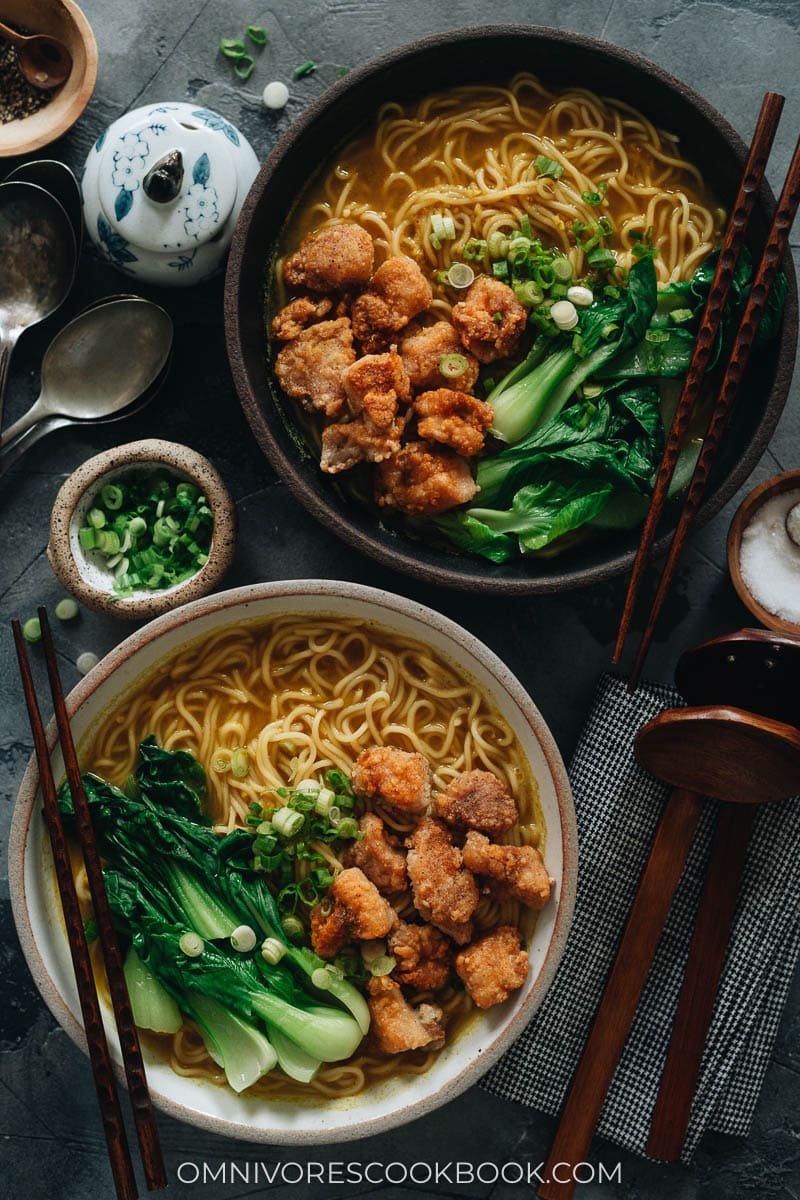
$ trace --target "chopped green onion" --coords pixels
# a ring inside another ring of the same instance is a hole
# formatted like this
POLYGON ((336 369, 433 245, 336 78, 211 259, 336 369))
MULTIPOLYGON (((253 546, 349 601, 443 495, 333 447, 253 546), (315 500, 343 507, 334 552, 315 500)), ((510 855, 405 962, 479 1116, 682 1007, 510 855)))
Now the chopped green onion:
POLYGON ((439 372, 447 378, 459 378, 464 375, 468 368, 468 360, 464 355, 457 353, 448 353, 441 357, 439 364, 439 372))
POLYGON ((636 241, 632 247, 631 252, 634 257, 638 259, 646 257, 657 257, 659 252, 658 247, 647 243, 643 241, 636 241))
POLYGON ((314 805, 314 811, 319 815, 327 818, 332 819, 331 815, 335 807, 335 796, 334 792, 327 788, 322 788, 316 797, 314 805))
POLYGON ((115 484, 106 484, 101 487, 101 495, 102 501, 106 508, 110 510, 115 511, 121 508, 124 497, 124 493, 122 488, 115 484))
POLYGON ((316 796, 321 790, 321 785, 317 780, 311 779, 307 779, 297 783, 295 791, 302 794, 316 796))
POLYGON ((304 817, 302 813, 286 806, 275 810, 271 816, 272 824, 277 833, 286 838, 290 838, 300 831, 304 823, 304 817))
POLYGON ((616 266, 616 257, 613 251, 604 247, 597 247, 589 251, 587 257, 587 261, 590 266, 600 269, 611 269, 616 266))
POLYGON ((90 509, 86 517, 87 522, 90 527, 96 530, 102 529, 106 524, 106 517, 103 511, 95 507, 90 509))
POLYGON ((526 307, 534 307, 542 303, 544 297, 544 293, 541 287, 533 280, 515 281, 512 286, 515 293, 521 304, 526 307))
POLYGON ((230 944, 233 949, 240 953, 250 953, 255 947, 257 940, 256 934, 252 927, 243 924, 235 928, 230 936, 230 944))
POLYGON ((552 268, 555 278, 561 282, 571 281, 573 277, 573 268, 571 263, 568 258, 562 256, 554 259, 552 263, 552 268))
POLYGON ((509 244, 509 238, 500 231, 495 231, 490 236, 487 242, 487 246, 489 255, 492 259, 503 259, 508 250, 509 244))
POLYGON ((41 624, 38 616, 25 621, 22 628, 23 636, 28 643, 35 643, 41 640, 42 635, 41 630, 41 624))
POLYGON ((595 191, 584 191, 581 197, 584 203, 590 206, 599 206, 602 202, 603 198, 599 192, 595 191))
POLYGON ((345 817, 339 821, 336 830, 337 837, 342 838, 354 839, 359 836, 358 822, 352 817, 345 817))
POLYGON ((230 760, 220 756, 214 759, 212 766, 215 773, 223 774, 230 769, 231 765, 230 760))
POLYGON ((666 330, 660 329, 648 329, 645 334, 645 340, 655 344, 669 341, 670 335, 666 330))
POLYGON ((521 234, 528 239, 532 239, 532 234, 529 215, 525 212, 520 219, 520 224, 519 226, 521 234))
POLYGON ((235 778, 244 778, 248 775, 250 767, 250 758, 249 751, 245 748, 238 748, 233 751, 230 761, 230 769, 235 778))
POLYGON ((95 548, 95 531, 92 527, 86 526, 79 529, 79 544, 84 551, 95 548))
POLYGON ((329 990, 333 981, 333 976, 329 968, 325 967, 316 968, 311 974, 310 979, 311 985, 320 990, 329 990))
POLYGON ((498 324, 502 323, 503 319, 503 313, 500 311, 496 311, 492 316, 493 321, 498 324))
POLYGON ((76 667, 81 675, 86 675, 99 663, 99 657, 93 652, 87 651, 80 654, 76 660, 76 667))
POLYGON ((487 252, 487 241, 471 237, 464 245, 461 252, 464 258, 473 261, 483 260, 487 252))
POLYGON ((450 285, 456 288, 461 289, 469 287, 475 279, 475 273, 472 268, 465 263, 453 263, 447 271, 447 280, 450 285))
POLYGON ((507 280, 509 275, 508 263, 503 259, 493 262, 492 269, 493 275, 496 279, 507 280))
POLYGON ((396 965, 396 960, 394 956, 382 956, 373 962, 369 968, 370 974, 374 977, 381 977, 390 974, 396 965))
POLYGON ((294 75, 295 79, 300 79, 313 73, 316 69, 317 64, 312 60, 308 60, 294 69, 294 75))
POLYGON ((261 943, 261 955, 264 960, 272 965, 277 965, 286 954, 287 948, 279 939, 272 937, 268 937, 261 943))
POLYGON ((299 918, 290 915, 283 918, 282 922, 284 931, 287 937, 294 942, 299 942, 305 939, 305 928, 299 918))
POLYGON ((65 597, 57 603, 54 610, 57 618, 62 621, 68 621, 73 619, 79 614, 79 604, 71 597, 65 597))
POLYGON ((246 81, 252 73, 255 65, 254 59, 249 55, 245 55, 238 57, 234 63, 234 74, 242 81, 246 81))
POLYGON ((247 52, 245 44, 241 40, 230 38, 222 38, 219 45, 220 51, 224 57, 233 60, 238 60, 245 56, 247 52))
POLYGON ((535 159, 533 164, 537 172, 540 177, 550 177, 558 179, 563 175, 564 170, 563 166, 556 161, 544 155, 539 155, 535 159))
POLYGON ((262 48, 268 42, 268 36, 264 27, 253 25, 247 26, 247 36, 254 45, 262 48))
POLYGON ((675 309, 670 312, 670 320, 675 324, 680 325, 685 323, 692 319, 693 313, 691 309, 687 308, 682 308, 680 309, 675 309))
POLYGON ((183 934, 179 940, 179 946, 182 952, 188 957, 194 958, 202 955, 204 948, 203 939, 196 933, 192 931, 188 931, 183 934))

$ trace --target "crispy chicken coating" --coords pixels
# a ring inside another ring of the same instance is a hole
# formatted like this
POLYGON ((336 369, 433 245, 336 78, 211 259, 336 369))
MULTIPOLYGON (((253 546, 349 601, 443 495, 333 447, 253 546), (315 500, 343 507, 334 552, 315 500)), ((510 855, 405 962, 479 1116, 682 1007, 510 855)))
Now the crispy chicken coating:
POLYGON ((343 409, 346 395, 342 378, 343 373, 355 360, 350 319, 344 318, 322 321, 303 330, 280 350, 275 361, 275 373, 280 385, 287 394, 299 400, 305 410, 319 412, 329 417, 337 417, 343 409))
POLYGON ((527 323, 527 312, 517 299, 511 287, 486 275, 481 275, 471 286, 464 301, 457 303, 452 310, 452 321, 465 347, 480 361, 486 363, 508 356, 513 353, 527 323))
POLYGON ((356 361, 344 373, 343 380, 350 408, 354 414, 365 412, 378 428, 388 428, 397 413, 399 403, 407 403, 411 396, 410 385, 399 354, 393 349, 387 353, 366 355, 356 361))
POLYGON ((434 801, 435 814, 451 825, 480 831, 494 838, 499 838, 518 821, 518 809, 515 801, 501 781, 493 774, 487 771, 475 769, 461 774, 451 781, 444 792, 438 795, 434 801))
POLYGON ((491 426, 495 414, 491 405, 463 392, 444 387, 424 392, 415 399, 413 410, 418 418, 418 434, 429 441, 445 444, 467 457, 478 454, 483 448, 486 430, 491 426))
POLYGON ((529 968, 528 953, 522 948, 520 934, 514 926, 505 925, 497 927, 478 939, 471 945, 457 954, 455 961, 456 971, 464 983, 474 1003, 480 1008, 487 1008, 505 1001, 513 991, 522 986, 528 974, 529 968))
POLYGON ((400 814, 415 815, 424 812, 429 806, 431 798, 431 772, 427 761, 421 754, 391 747, 373 747, 361 752, 352 769, 351 780, 354 793, 361 798, 381 800, 400 814))
POLYGON ((478 903, 478 890, 472 874, 462 866, 462 854, 454 844, 449 830, 439 819, 424 817, 406 841, 408 848, 407 867, 417 911, 424 920, 430 922, 461 945, 468 942, 472 934, 472 915, 478 903))
POLYGON ((378 427, 365 413, 358 418, 347 423, 330 425, 322 431, 322 450, 320 464, 322 471, 329 474, 337 474, 365 461, 379 463, 397 453, 400 448, 400 441, 405 425, 405 418, 397 417, 385 428, 378 427))
POLYGON ((349 938, 368 940, 384 937, 393 927, 397 918, 393 909, 359 868, 349 867, 340 872, 331 886, 329 896, 332 906, 326 911, 326 904, 317 905, 311 912, 311 926, 312 944, 316 953, 325 958, 333 957, 349 938))
POLYGON ((414 317, 429 307, 432 301, 432 292, 430 284, 414 261, 404 256, 394 256, 387 259, 373 275, 368 287, 353 303, 352 314, 354 333, 366 352, 382 351, 408 323, 414 317))
POLYGON ((304 238, 297 250, 284 261, 283 276, 287 285, 292 288, 304 287, 314 291, 326 292, 361 286, 369 281, 374 261, 374 248, 372 239, 364 229, 352 222, 326 226, 304 238))
POLYGON ((423 517, 433 516, 471 500, 478 490, 467 460, 448 448, 442 448, 420 441, 407 444, 396 454, 384 462, 377 474, 375 492, 378 506, 398 509, 412 516, 423 517))
POLYGON ((474 387, 479 373, 479 365, 476 359, 467 353, 454 327, 447 321, 441 320, 430 326, 409 328, 404 334, 400 349, 404 367, 414 391, 421 391, 443 387, 457 387, 461 392, 470 393, 474 387), (442 375, 440 368, 442 357, 459 353, 464 359, 467 367, 462 374, 456 377, 442 375))
POLYGON ((363 837, 353 843, 349 858, 351 864, 360 868, 367 877, 382 894, 390 895, 402 892, 407 884, 406 860, 398 839, 387 832, 384 823, 376 813, 367 812, 359 820, 359 829, 363 837))
POLYGON ((538 849, 530 846, 510 846, 493 844, 481 833, 471 830, 467 835, 463 850, 463 860, 470 870, 491 880, 491 892, 499 898, 511 897, 534 909, 542 909, 549 900, 551 889, 551 880, 538 849))
POLYGON ((438 991, 447 983, 452 967, 451 944, 444 934, 431 925, 412 925, 401 923, 388 937, 388 953, 395 957, 397 964, 391 976, 402 984, 423 991, 438 991))
POLYGON ((438 1050, 444 1043, 444 1023, 442 1010, 435 1004, 422 1004, 414 1008, 405 999, 399 985, 387 976, 370 979, 368 989, 370 994, 368 1002, 371 1016, 371 1037, 376 1048, 382 1053, 394 1054, 425 1047, 438 1050))
POLYGON ((274 318, 271 325, 272 336, 281 341, 289 341, 295 338, 308 326, 325 318, 333 308, 333 301, 327 297, 300 296, 290 301, 274 318))

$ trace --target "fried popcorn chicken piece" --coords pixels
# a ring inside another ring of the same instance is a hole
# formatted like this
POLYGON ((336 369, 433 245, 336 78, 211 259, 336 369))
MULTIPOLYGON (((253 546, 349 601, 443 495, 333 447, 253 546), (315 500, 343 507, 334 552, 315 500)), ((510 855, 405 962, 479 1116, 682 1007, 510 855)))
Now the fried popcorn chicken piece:
POLYGON ((397 964, 391 976, 402 984, 423 991, 438 991, 447 983, 452 967, 452 956, 450 943, 443 933, 431 925, 413 925, 402 923, 388 936, 388 953, 395 957, 397 964))
POLYGON ((491 892, 499 898, 511 897, 532 908, 541 910, 549 900, 552 883, 539 850, 530 846, 510 846, 493 844, 481 833, 471 830, 467 835, 463 850, 464 863, 476 874, 488 877, 491 881, 491 892))
POLYGON ((387 832, 384 823, 376 813, 367 812, 359 820, 359 829, 363 836, 360 840, 355 841, 350 852, 349 859, 352 865, 359 867, 381 893, 390 895, 402 892, 407 884, 406 860, 398 839, 387 832))
POLYGON ((527 310, 520 304, 511 287, 486 275, 481 275, 470 288, 464 301, 457 303, 452 310, 452 321, 465 347, 480 361, 486 363, 509 356, 514 350, 526 326, 527 320, 527 310))
POLYGON ((332 958, 349 938, 368 940, 385 937, 398 920, 393 909, 359 868, 349 867, 340 872, 331 886, 329 898, 333 905, 327 912, 325 903, 316 906, 311 912, 311 931, 314 950, 323 958, 332 958))
POLYGON ((400 349, 403 365, 414 392, 445 387, 456 387, 462 392, 470 394, 478 378, 479 365, 476 359, 467 353, 454 327, 447 321, 441 320, 430 326, 409 328, 404 334, 400 349), (442 358, 456 353, 463 357, 466 365, 464 372, 455 378, 443 375, 440 368, 442 358))
POLYGON ((467 460, 448 448, 442 448, 420 441, 408 444, 383 463, 377 474, 375 492, 376 501, 379 506, 398 509, 412 516, 423 517, 433 516, 471 500, 478 490, 467 460))
POLYGON ((355 336, 368 353, 382 350, 393 340, 394 336, 408 324, 411 319, 429 307, 432 301, 432 292, 430 284, 414 261, 404 256, 394 256, 387 259, 377 270, 370 281, 368 287, 352 304, 352 317, 355 336))
POLYGON ((373 747, 360 752, 351 772, 351 782, 354 793, 363 799, 380 799, 399 813, 415 815, 424 812, 429 807, 431 796, 431 774, 429 765, 421 754, 391 747, 373 747))
POLYGON ((387 428, 380 428, 365 413, 358 418, 347 423, 329 425, 322 432, 322 451, 320 465, 323 472, 330 474, 337 474, 365 461, 379 463, 397 453, 400 448, 400 441, 405 425, 405 417, 396 417, 387 428))
POLYGON ((363 228, 350 222, 326 226, 304 238, 297 250, 284 261, 283 276, 287 285, 292 288, 304 287, 314 291, 325 292, 363 286, 370 278, 374 261, 374 248, 372 238, 363 228))
POLYGON ((343 409, 346 396, 342 377, 344 371, 355 359, 350 321, 346 318, 322 321, 303 330, 280 350, 275 361, 275 373, 280 385, 287 394, 299 400, 305 409, 312 412, 320 412, 329 417, 337 417, 343 409))
POLYGON ((435 814, 452 826, 477 830, 495 838, 501 837, 518 821, 518 809, 515 801, 501 781, 493 774, 487 771, 475 769, 461 774, 449 782, 445 791, 437 796, 434 801, 435 814))
POLYGON ((444 1043, 444 1022, 442 1009, 433 1004, 422 1004, 414 1008, 405 1000, 399 984, 386 976, 371 979, 368 988, 370 994, 368 1002, 371 1016, 371 1035, 377 1050, 387 1054, 394 1054, 425 1047, 438 1050, 444 1043))
POLYGON ((506 925, 495 928, 458 953, 455 960, 455 968, 476 1006, 484 1009, 503 1002, 524 983, 529 971, 529 960, 527 952, 522 948, 519 932, 513 926, 506 925))
POLYGON ((411 396, 410 385, 399 354, 393 349, 387 353, 366 355, 356 361, 345 371, 343 380, 350 407, 354 414, 366 413, 378 428, 388 428, 397 413, 399 402, 407 403, 411 396))
POLYGON ((418 431, 420 436, 430 441, 447 445, 466 457, 478 454, 483 448, 486 430, 491 426, 495 414, 491 405, 463 392, 443 387, 438 389, 424 392, 415 399, 413 410, 418 418, 418 431))
POLYGON ((300 296, 290 301, 274 318, 271 325, 272 336, 281 341, 289 341, 294 339, 308 326, 325 318, 333 308, 333 301, 327 297, 300 296))
POLYGON ((424 920, 433 924, 459 944, 468 942, 472 934, 472 915, 478 903, 478 890, 473 876, 462 864, 462 854, 454 844, 450 830, 439 819, 424 817, 406 841, 408 848, 407 867, 417 911, 424 920))

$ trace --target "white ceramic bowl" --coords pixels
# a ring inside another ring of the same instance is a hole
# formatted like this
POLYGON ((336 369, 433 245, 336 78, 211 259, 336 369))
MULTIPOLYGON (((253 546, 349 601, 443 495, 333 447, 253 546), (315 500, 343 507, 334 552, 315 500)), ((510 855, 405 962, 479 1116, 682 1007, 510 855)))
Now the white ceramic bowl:
MULTIPOLYGON (((444 1048, 431 1070, 420 1076, 405 1075, 355 1097, 331 1102, 281 1103, 252 1098, 206 1082, 180 1077, 162 1060, 146 1055, 149 1083, 155 1104, 172 1116, 223 1135, 267 1143, 327 1143, 366 1136, 410 1121, 449 1101, 477 1081, 521 1033, 545 995, 563 952, 572 918, 577 872, 577 837, 572 797, 563 761, 542 716, 516 678, 492 652, 458 625, 428 608, 387 592, 338 581, 290 581, 259 584, 207 597, 158 618, 130 636, 85 677, 67 699, 78 748, 99 718, 164 657, 222 626, 259 621, 281 613, 334 614, 382 626, 427 643, 471 676, 510 724, 522 744, 537 779, 547 826, 546 862, 556 884, 552 900, 539 917, 530 951, 531 971, 524 987, 503 1005, 478 1015, 455 1041, 444 1048)), ((56 1019, 77 1044, 86 1050, 73 975, 54 881, 48 841, 37 798, 38 772, 33 759, 25 773, 13 818, 9 846, 9 879, 14 915, 23 950, 39 990, 56 1019)), ((121 1076, 119 1047, 111 1018, 106 1014, 110 1046, 121 1076)), ((56 779, 64 773, 61 754, 52 755, 56 779)))

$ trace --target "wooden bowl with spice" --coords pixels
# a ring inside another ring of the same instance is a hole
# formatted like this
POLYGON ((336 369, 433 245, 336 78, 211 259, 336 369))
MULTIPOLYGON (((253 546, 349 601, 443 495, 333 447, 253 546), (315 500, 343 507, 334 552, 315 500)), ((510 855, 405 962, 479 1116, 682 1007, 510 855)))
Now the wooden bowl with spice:
POLYGON ((16 156, 34 151, 50 143, 67 131, 83 113, 95 87, 98 55, 94 34, 82 10, 71 0, 40 0, 33 6, 29 0, 0 0, 0 20, 20 32, 49 35, 64 43, 72 59, 72 69, 66 81, 54 90, 41 90, 28 83, 20 70, 17 51, 0 38, 0 157, 16 156))
POLYGON ((780 633, 800 634, 800 469, 793 469, 768 479, 750 493, 739 507, 730 526, 727 542, 728 568, 734 588, 745 606, 766 628, 780 633))

